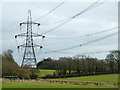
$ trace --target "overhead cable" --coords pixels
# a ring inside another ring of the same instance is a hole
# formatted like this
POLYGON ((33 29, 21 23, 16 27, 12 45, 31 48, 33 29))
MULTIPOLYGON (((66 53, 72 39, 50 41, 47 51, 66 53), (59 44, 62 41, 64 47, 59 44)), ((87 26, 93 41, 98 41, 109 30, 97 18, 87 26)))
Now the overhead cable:
POLYGON ((64 22, 53 28, 41 34, 45 34, 50 32, 56 29, 69 22, 80 15, 98 6, 104 3, 105 2, 97 2, 99 1, 95 2, 80 12, 69 18, 64 22))
POLYGON ((50 51, 51 52, 45 52, 47 53, 56 52, 63 51, 71 49, 73 49, 84 46, 85 45, 93 43, 107 38, 112 36, 118 33, 119 32, 115 32, 115 33, 110 34, 100 38, 92 40, 93 41, 89 41, 85 43, 76 45, 74 46, 62 49, 50 51))
MULTIPOLYGON (((113 50, 106 50, 106 51, 97 51, 97 52, 84 52, 84 53, 63 52, 63 51, 60 51, 60 52, 55 52, 55 53, 62 53, 62 54, 77 54, 78 55, 78 54, 82 54, 83 56, 84 54, 99 54, 99 53, 106 53, 106 52, 113 51, 113 50)), ((47 52, 42 52, 47 54, 47 52)), ((47 49, 46 49, 47 50, 47 49)), ((52 51, 52 50, 51 51, 52 51)), ((53 53, 54 53, 54 52, 53 53)))
MULTIPOLYGON (((90 36, 99 34, 104 33, 110 31, 112 31, 118 28, 119 27, 120 27, 120 26, 119 26, 111 28, 105 30, 101 30, 101 31, 89 34, 82 35, 78 36, 70 37, 48 37, 48 39, 68 39, 77 38, 90 36)), ((47 37, 46 36, 46 38, 47 38, 47 37)))
POLYGON ((54 8, 50 11, 44 14, 44 15, 37 19, 36 19, 32 21, 36 21, 39 20, 43 18, 55 10, 63 4, 64 4, 65 0, 59 4, 54 8))

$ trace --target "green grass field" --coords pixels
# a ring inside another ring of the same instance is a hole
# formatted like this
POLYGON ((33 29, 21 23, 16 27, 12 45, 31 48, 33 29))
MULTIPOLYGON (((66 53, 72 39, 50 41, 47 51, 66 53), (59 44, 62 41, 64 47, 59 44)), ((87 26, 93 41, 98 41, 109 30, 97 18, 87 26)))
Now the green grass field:
POLYGON ((71 81, 80 81, 91 82, 95 82, 108 83, 118 83, 118 74, 111 74, 107 75, 102 75, 88 76, 77 77, 67 78, 53 79, 49 79, 52 80, 58 80, 71 81))
POLYGON ((48 75, 53 75, 53 72, 55 72, 55 70, 51 70, 43 69, 39 69, 40 71, 40 76, 38 77, 42 77, 48 75))
MULTIPOLYGON (((53 75, 53 72, 55 72, 55 70, 51 70, 43 69, 39 69, 40 71, 40 76, 38 77, 42 77, 48 75, 53 75)), ((68 71, 67 70, 67 72, 68 72, 68 71)))
MULTIPOLYGON (((57 80, 70 81, 80 81, 91 82, 95 82, 108 83, 118 83, 118 74, 108 74, 110 75, 106 74, 108 75, 102 75, 88 76, 77 77, 67 78, 53 79, 49 79, 52 80, 57 80)), ((40 69, 40 77, 42 77, 48 75, 52 75, 54 71, 55 73, 55 70, 52 70, 40 69)))
MULTIPOLYGON (((81 85, 65 84, 51 83, 45 82, 47 83, 43 82, 18 82, 12 81, 12 82, 10 81, 6 81, 8 82, 3 82, 2 84, 3 88, 114 88, 112 87, 101 86, 97 86, 81 85)), ((68 78, 52 79, 48 79, 51 80, 56 80, 71 81, 77 81, 92 82, 97 82, 106 83, 110 83, 115 84, 113 83, 117 84, 118 82, 118 74, 109 74, 105 75, 101 75, 89 76, 76 77, 68 78)), ((42 77, 48 75, 52 75, 55 70, 50 70, 40 69, 40 77, 42 77)))
POLYGON ((7 83, 2 83, 2 88, 114 88, 112 87, 97 86, 93 86, 83 85, 78 85, 66 84, 62 84, 52 83, 48 83, 34 82, 5 82, 7 83))

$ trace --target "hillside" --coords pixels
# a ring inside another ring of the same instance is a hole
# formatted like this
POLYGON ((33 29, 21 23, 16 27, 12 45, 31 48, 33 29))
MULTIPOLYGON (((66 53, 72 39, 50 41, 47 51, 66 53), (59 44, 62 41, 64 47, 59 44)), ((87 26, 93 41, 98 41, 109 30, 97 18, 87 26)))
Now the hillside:
POLYGON ((3 53, 5 54, 1 55, 0 56, 1 58, 2 56, 2 77, 7 76, 18 76, 20 78, 24 78, 29 79, 30 77, 30 73, 31 75, 30 71, 29 71, 26 69, 20 68, 16 62, 15 62, 13 58, 12 53, 8 53, 11 51, 9 50, 3 53))

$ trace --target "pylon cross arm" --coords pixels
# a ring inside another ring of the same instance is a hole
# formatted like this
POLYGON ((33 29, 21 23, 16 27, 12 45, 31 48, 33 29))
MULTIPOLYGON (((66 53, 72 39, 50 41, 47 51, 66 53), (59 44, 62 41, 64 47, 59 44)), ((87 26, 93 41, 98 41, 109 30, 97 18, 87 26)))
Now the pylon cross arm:
MULTIPOLYGON (((32 37, 45 37, 43 35, 37 34, 36 33, 32 33, 32 37)), ((27 36, 27 33, 25 33, 16 35, 15 36, 16 39, 19 35, 19 37, 23 37, 27 36)))
POLYGON ((24 47, 38 47, 43 48, 39 45, 33 44, 35 45, 27 46, 26 44, 22 44, 22 45, 17 46, 17 48, 24 47))
POLYGON ((40 26, 40 23, 35 22, 31 21, 29 22, 24 22, 20 23, 20 27, 22 24, 38 24, 36 25, 40 26))

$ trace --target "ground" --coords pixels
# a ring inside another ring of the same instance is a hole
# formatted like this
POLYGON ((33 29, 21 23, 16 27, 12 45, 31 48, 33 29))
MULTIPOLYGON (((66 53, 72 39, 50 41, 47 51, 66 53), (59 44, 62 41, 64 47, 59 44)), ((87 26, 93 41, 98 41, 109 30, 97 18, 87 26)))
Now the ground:
MULTIPOLYGON (((98 85, 83 85, 67 84, 64 83, 60 84, 62 83, 57 83, 43 82, 44 80, 41 82, 36 82, 38 81, 33 82, 27 81, 28 82, 22 81, 23 82, 13 81, 4 81, 4 79, 2 84, 3 88, 116 88, 118 87, 110 86, 106 86, 102 85, 104 86, 98 85)), ((61 81, 59 80, 64 81, 79 81, 84 82, 82 81, 87 82, 98 82, 108 84, 117 84, 118 82, 118 74, 109 74, 107 75, 99 75, 91 76, 75 77, 70 78, 58 79, 48 79, 51 80, 56 80, 61 81)))
POLYGON ((6 82, 8 83, 3 83, 2 86, 4 88, 115 88, 113 87, 98 86, 94 86, 82 85, 76 85, 68 84, 64 84, 50 83, 43 83, 39 82, 41 83, 37 82, 6 82))
POLYGON ((117 84, 118 82, 118 74, 109 74, 105 75, 101 75, 89 76, 76 77, 68 78, 52 79, 50 80, 57 80, 70 81, 80 81, 91 82, 95 82, 108 83, 113 83, 117 84))
POLYGON ((39 69, 40 71, 40 76, 38 77, 42 77, 48 75, 53 75, 53 72, 55 72, 55 70, 51 70, 43 69, 39 69))

